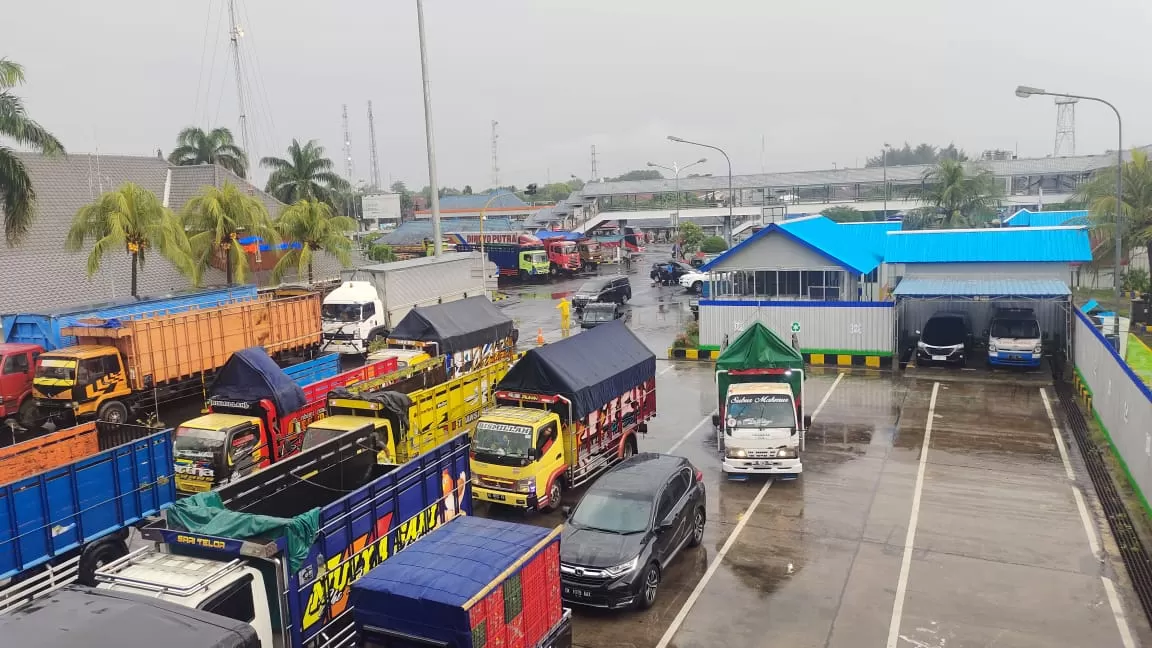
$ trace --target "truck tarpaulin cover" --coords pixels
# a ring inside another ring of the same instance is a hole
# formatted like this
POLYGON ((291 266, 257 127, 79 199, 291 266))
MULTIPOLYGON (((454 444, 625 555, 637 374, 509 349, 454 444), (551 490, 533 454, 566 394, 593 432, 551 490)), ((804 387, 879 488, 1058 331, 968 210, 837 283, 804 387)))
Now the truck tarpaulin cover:
POLYGON ((580 420, 613 399, 655 377, 655 355, 623 322, 616 321, 597 326, 589 331, 528 351, 509 371, 497 386, 497 390, 546 394, 559 394, 572 401, 573 416, 580 420))
POLYGON ((0 617, 0 635, 5 646, 25 648, 63 648, 67 646, 104 646, 120 648, 255 648, 260 645, 255 630, 250 624, 146 596, 73 586, 58 591, 41 600, 0 617))
POLYGON ((209 397, 229 401, 257 401, 268 398, 276 405, 278 415, 283 415, 303 408, 308 403, 303 389, 276 364, 262 347, 251 347, 234 353, 217 373, 209 389, 209 397))
POLYGON ((400 392, 383 390, 378 391, 354 393, 345 388, 337 388, 329 393, 329 398, 348 399, 357 399, 379 404, 399 422, 401 439, 405 436, 409 420, 409 412, 412 406, 412 402, 409 396, 400 392))
POLYGON ((513 320, 507 316, 486 297, 479 296, 426 307, 418 307, 409 312, 388 336, 394 339, 437 343, 440 355, 497 343, 511 336, 514 325, 513 320))
POLYGON ((721 370, 736 370, 756 368, 770 369, 803 369, 804 365, 802 355, 760 322, 753 322, 750 327, 746 330, 721 353, 716 362, 716 369, 721 370))
POLYGON ((318 533, 320 510, 315 508, 292 518, 283 518, 232 511, 224 507, 219 494, 213 490, 179 500, 167 511, 167 519, 172 528, 198 534, 235 539, 244 539, 260 536, 264 538, 286 537, 290 571, 294 572, 299 569, 306 557, 318 533))

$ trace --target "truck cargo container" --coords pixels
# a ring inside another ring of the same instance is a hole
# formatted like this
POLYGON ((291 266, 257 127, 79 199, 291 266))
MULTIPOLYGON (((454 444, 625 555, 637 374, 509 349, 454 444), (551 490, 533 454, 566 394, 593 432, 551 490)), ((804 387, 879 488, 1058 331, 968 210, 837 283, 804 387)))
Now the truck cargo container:
POLYGON ((209 389, 208 414, 186 421, 177 428, 174 446, 177 491, 183 495, 206 491, 260 470, 300 451, 304 438, 304 429, 311 423, 325 416, 328 392, 338 389, 357 391, 362 381, 366 382, 395 373, 396 361, 388 358, 303 387, 299 386, 258 346, 234 354, 216 374, 209 389))
POLYGON ((104 320, 113 319, 125 320, 162 315, 168 315, 254 299, 258 296, 256 286, 235 286, 227 288, 208 289, 173 293, 165 296, 129 298, 115 301, 69 307, 41 314, 29 313, 0 315, 0 325, 3 329, 3 342, 36 344, 50 351, 78 344, 77 340, 62 331, 84 320, 100 319, 104 320))
MULTIPOLYGON (((527 245, 508 243, 491 243, 484 246, 484 254, 497 267, 499 276, 503 278, 517 278, 522 282, 549 277, 551 273, 551 265, 547 257, 547 253, 540 243, 527 245)), ((479 246, 468 244, 457 244, 455 248, 457 252, 479 252, 479 246)))
POLYGON ((0 612, 49 587, 57 587, 76 580, 92 584, 96 567, 127 554, 127 529, 168 507, 174 500, 172 429, 162 430, 131 425, 86 424, 0 450, 0 581, 9 581, 9 587, 0 587, 0 612))
POLYGON ((302 387, 332 378, 340 373, 340 355, 333 353, 327 353, 307 360, 282 367, 283 372, 291 378, 294 382, 302 387))
POLYGON ((553 510, 560 506, 563 490, 584 484, 622 459, 635 454, 638 448, 636 435, 647 431, 647 421, 655 415, 655 355, 621 322, 611 322, 572 337, 528 351, 496 386, 497 406, 479 419, 472 440, 475 497, 486 502, 532 509, 553 510))
POLYGON ((387 341, 389 347, 420 349, 432 356, 443 358, 448 376, 458 376, 489 363, 513 358, 518 335, 514 321, 485 297, 471 297, 466 299, 439 305, 413 309, 392 331, 387 341))
POLYGON ((78 344, 41 355, 34 382, 34 393, 42 415, 64 419, 83 420, 93 418, 118 423, 127 421, 132 413, 151 409, 158 403, 202 392, 205 381, 238 350, 261 345, 273 358, 313 350, 320 344, 320 296, 315 294, 276 300, 263 296, 251 300, 176 314, 125 320, 87 320, 61 330, 63 335, 76 337, 78 344))
POLYGON ((391 330, 415 307, 433 305, 476 296, 489 296, 481 258, 477 255, 465 253, 447 253, 442 255, 367 266, 342 273, 342 284, 324 298, 322 312, 324 341, 322 350, 346 354, 366 354, 372 342, 386 338, 391 330))
POLYGON ((471 514, 467 437, 461 435, 401 466, 377 464, 371 432, 344 436, 290 458, 257 475, 175 503, 163 520, 143 527, 140 535, 156 544, 138 550, 96 572, 100 588, 149 595, 168 602, 210 611, 233 594, 251 603, 250 622, 264 646, 300 648, 316 640, 329 641, 336 633, 351 626, 350 586, 364 574, 460 514, 471 514))
POLYGON ((340 642, 340 646, 388 646, 394 648, 416 648, 425 646, 535 648, 569 648, 572 644, 571 612, 561 607, 559 554, 561 527, 550 529, 495 520, 460 517, 433 531, 417 545, 373 569, 352 586, 351 599, 357 641, 340 642))

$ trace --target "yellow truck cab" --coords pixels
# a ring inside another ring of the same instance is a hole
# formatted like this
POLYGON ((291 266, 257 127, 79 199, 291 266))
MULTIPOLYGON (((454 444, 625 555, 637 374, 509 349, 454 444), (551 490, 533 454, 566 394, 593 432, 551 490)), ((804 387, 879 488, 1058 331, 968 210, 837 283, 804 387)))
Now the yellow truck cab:
POLYGON ((116 423, 128 422, 129 408, 119 400, 131 395, 132 391, 117 348, 103 345, 77 345, 42 355, 33 382, 33 392, 37 406, 47 417, 69 410, 76 419, 93 418, 116 423))
POLYGON ((177 491, 183 495, 205 492, 231 480, 243 477, 269 464, 271 460, 264 423, 259 416, 211 413, 190 420, 180 425, 174 438, 175 478, 177 491))
MULTIPOLYGON (((554 476, 564 472, 568 464, 565 458, 565 444, 560 441, 561 419, 550 410, 505 406, 500 406, 486 413, 477 424, 472 441, 473 492, 476 498, 490 502, 528 509, 537 509, 541 503, 538 494, 546 493, 554 476)), ((572 439, 573 435, 562 435, 565 441, 572 439)))

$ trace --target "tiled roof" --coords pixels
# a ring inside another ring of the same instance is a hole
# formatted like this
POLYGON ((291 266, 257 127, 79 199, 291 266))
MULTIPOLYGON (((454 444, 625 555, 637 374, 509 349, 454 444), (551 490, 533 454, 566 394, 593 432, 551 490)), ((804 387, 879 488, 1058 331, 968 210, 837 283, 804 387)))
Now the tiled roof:
POLYGON ((1092 260, 1087 228, 1082 227, 1010 227, 1002 228, 959 230, 932 230, 892 232, 888 234, 884 258, 887 263, 916 263, 1047 262, 1060 263, 1087 262, 1092 260))

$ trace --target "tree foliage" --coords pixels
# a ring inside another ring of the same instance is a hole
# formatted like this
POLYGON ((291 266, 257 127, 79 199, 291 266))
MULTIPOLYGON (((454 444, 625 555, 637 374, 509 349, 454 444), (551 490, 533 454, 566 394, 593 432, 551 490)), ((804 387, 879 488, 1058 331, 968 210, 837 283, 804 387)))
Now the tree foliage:
POLYGON ((656 169, 639 169, 629 171, 616 177, 608 178, 607 181, 631 181, 648 180, 663 179, 662 173, 656 169))
POLYGON ((207 132, 197 127, 186 127, 177 135, 177 145, 168 158, 169 163, 179 166, 206 164, 216 164, 231 171, 241 178, 246 178, 248 163, 246 154, 235 142, 232 134, 228 128, 219 127, 207 132))
POLYGON ((691 222, 683 222, 679 228, 679 237, 683 254, 693 253, 701 249, 701 245, 705 238, 704 232, 699 225, 691 222))
POLYGON ((293 204, 303 200, 319 200, 338 207, 340 192, 348 192, 351 188, 347 181, 332 171, 333 163, 325 154, 325 149, 314 140, 309 140, 302 147, 297 139, 293 139, 287 150, 287 158, 266 157, 261 160, 261 166, 272 170, 266 186, 266 191, 285 204, 293 204))
POLYGON ((369 245, 366 256, 370 259, 378 263, 386 263, 396 261, 397 257, 392 247, 386 244, 375 242, 379 239, 375 239, 369 243, 369 245))
POLYGON ((976 167, 973 172, 968 171, 963 162, 947 159, 943 159, 933 168, 925 172, 923 178, 924 186, 915 193, 919 199, 936 210, 935 222, 928 225, 944 228, 968 227, 991 218, 1002 194, 1001 186, 989 169, 976 167))
MULTIPOLYGON (((0 136, 13 140, 19 145, 47 155, 64 154, 64 147, 57 138, 27 115, 22 99, 9 91, 25 81, 23 66, 0 57, 0 136)), ((8 245, 18 244, 28 231, 34 216, 35 191, 24 164, 12 149, 0 144, 0 215, 3 215, 5 236, 8 245)))
POLYGON ((172 211, 163 206, 155 194, 129 181, 113 191, 104 193, 94 202, 81 208, 76 214, 65 239, 66 250, 80 252, 87 240, 94 240, 94 245, 87 259, 87 274, 90 278, 98 272, 105 257, 121 249, 130 257, 131 271, 131 296, 138 296, 138 272, 144 268, 149 249, 155 249, 185 275, 195 276, 188 239, 181 223, 172 211))
POLYGON ((836 222, 843 223, 860 222, 864 220, 864 215, 855 208, 847 206, 838 206, 823 210, 822 215, 836 222))
MULTIPOLYGON (((1122 211, 1121 230, 1122 251, 1129 251, 1134 248, 1143 246, 1152 260, 1152 167, 1147 152, 1139 149, 1132 149, 1131 160, 1121 166, 1122 189, 1121 198, 1122 211)), ((1074 200, 1087 204, 1093 226, 1101 232, 1100 242, 1094 250, 1094 263, 1113 260, 1115 247, 1116 167, 1097 171, 1089 182, 1079 188, 1074 200)))
MULTIPOLYGON (((969 159, 963 150, 957 148, 951 143, 945 147, 940 148, 923 142, 914 148, 906 141, 902 148, 893 148, 886 151, 887 166, 913 165, 920 164, 935 164, 944 160, 965 161, 969 159)), ((884 155, 878 155, 867 159, 865 167, 884 167, 884 155)))
POLYGON ((717 236, 710 236, 703 239, 700 244, 700 251, 706 254, 717 254, 728 249, 728 246, 724 238, 717 236))
POLYGON ((357 231, 358 225, 352 218, 335 215, 330 204, 312 198, 301 200, 286 208, 276 222, 276 228, 282 240, 290 245, 273 269, 272 276, 273 282, 280 282, 288 271, 295 269, 298 277, 306 274, 309 285, 314 282, 313 263, 315 252, 324 252, 334 257, 345 267, 351 265, 352 242, 347 233, 357 231))
POLYGON ((259 236, 265 244, 275 247, 281 242, 279 235, 263 203, 242 191, 232 183, 226 183, 223 188, 207 186, 185 206, 182 216, 183 223, 188 234, 194 269, 194 282, 198 285, 214 255, 220 254, 224 256, 227 284, 242 283, 246 280, 249 270, 247 254, 238 240, 248 236, 259 236))

